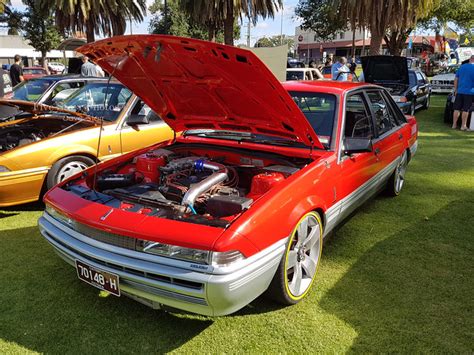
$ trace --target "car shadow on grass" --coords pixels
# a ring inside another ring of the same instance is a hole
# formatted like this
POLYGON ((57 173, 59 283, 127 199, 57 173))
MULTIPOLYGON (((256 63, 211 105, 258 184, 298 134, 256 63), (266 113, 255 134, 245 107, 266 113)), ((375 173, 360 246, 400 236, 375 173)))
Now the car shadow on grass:
POLYGON ((381 241, 359 258, 349 270, 321 300, 320 306, 352 326, 358 334, 350 350, 356 352, 442 352, 471 353, 474 349, 474 337, 472 331, 474 324, 473 310, 474 306, 474 246, 473 240, 474 222, 471 215, 474 208, 474 195, 468 191, 465 198, 450 203, 427 220, 418 222, 386 239, 381 241))
POLYGON ((52 353, 102 353, 106 352, 129 353, 169 352, 179 347, 203 331, 212 324, 212 320, 204 317, 174 314, 152 309, 124 297, 117 298, 110 296, 105 298, 99 297, 99 291, 92 287, 78 280, 74 269, 60 259, 41 236, 36 227, 0 231, 0 338, 7 342, 14 342, 25 348, 39 352, 52 353))

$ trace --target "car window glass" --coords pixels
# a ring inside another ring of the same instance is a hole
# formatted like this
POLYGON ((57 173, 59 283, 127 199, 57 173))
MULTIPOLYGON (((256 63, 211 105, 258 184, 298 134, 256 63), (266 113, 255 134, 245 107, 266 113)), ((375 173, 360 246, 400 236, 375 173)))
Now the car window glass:
POLYGON ((392 126, 399 126, 402 124, 407 122, 406 119, 405 115, 403 113, 397 105, 391 96, 388 92, 384 91, 383 94, 384 98, 388 105, 388 108, 391 114, 391 118, 392 126))
POLYGON ((424 84, 424 80, 422 75, 418 72, 416 74, 418 84, 424 84))
POLYGON ((152 111, 150 107, 143 102, 143 101, 139 100, 135 105, 131 111, 131 115, 142 115, 147 117, 149 122, 149 123, 162 122, 162 119, 153 111, 152 111))
POLYGON ((311 73, 310 71, 306 71, 305 74, 305 80, 311 80, 311 73))
POLYGON ((321 143, 327 148, 331 146, 336 109, 336 98, 334 95, 330 94, 311 92, 300 92, 292 91, 290 94, 295 102, 301 110, 317 135, 321 143))
POLYGON ((409 83, 410 87, 416 86, 417 82, 417 78, 416 77, 415 72, 411 71, 409 73, 409 83))
POLYGON ((379 136, 389 131, 394 126, 396 121, 388 107, 387 103, 383 97, 381 91, 371 91, 367 93, 369 99, 369 103, 371 107, 374 114, 375 121, 375 125, 379 136))
POLYGON ((373 124, 371 116, 367 109, 364 98, 362 93, 357 93, 359 94, 354 94, 348 97, 346 101, 346 109, 344 133, 344 137, 359 138, 373 138, 374 135, 373 124))

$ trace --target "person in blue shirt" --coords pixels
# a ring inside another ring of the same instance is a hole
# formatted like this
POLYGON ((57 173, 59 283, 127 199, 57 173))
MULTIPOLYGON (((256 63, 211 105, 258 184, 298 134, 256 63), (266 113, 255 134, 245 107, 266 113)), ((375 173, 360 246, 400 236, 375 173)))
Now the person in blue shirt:
POLYGON ((348 79, 348 74, 350 71, 346 64, 347 64, 347 60, 345 57, 341 57, 338 62, 334 63, 331 68, 332 80, 345 81, 349 80, 348 79))
POLYGON ((457 128, 457 122, 460 114, 462 111, 462 119, 461 130, 466 131, 470 131, 467 127, 467 121, 470 109, 474 101, 474 55, 471 55, 469 63, 462 65, 461 66, 456 73, 454 84, 454 91, 455 99, 453 107, 454 108, 453 119, 453 123, 452 127, 453 129, 457 128))

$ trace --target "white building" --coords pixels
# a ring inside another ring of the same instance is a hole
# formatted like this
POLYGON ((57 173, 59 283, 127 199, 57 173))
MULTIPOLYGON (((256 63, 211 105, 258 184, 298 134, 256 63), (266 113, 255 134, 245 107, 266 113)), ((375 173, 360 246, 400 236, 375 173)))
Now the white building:
MULTIPOLYGON (((18 54, 23 57, 25 67, 33 65, 34 61, 41 59, 41 53, 34 50, 32 46, 28 45, 26 40, 22 36, 4 35, 0 35, 0 65, 7 64, 13 64, 15 55, 18 54)), ((70 58, 76 56, 74 51, 67 51, 53 50, 47 53, 47 57, 49 61, 66 58, 70 58)))
MULTIPOLYGON (((353 35, 353 31, 351 30, 337 33, 335 37, 332 41, 324 42, 319 41, 313 31, 302 30, 299 26, 295 28, 295 45, 297 48, 297 56, 301 59, 307 62, 312 59, 315 60, 320 60, 326 56, 350 56, 351 52, 353 35)), ((365 42, 369 43, 370 35, 368 30, 355 30, 355 37, 356 47, 360 47, 356 51, 356 56, 361 56, 361 47, 365 42)), ((366 49, 368 51, 368 45, 366 49)))

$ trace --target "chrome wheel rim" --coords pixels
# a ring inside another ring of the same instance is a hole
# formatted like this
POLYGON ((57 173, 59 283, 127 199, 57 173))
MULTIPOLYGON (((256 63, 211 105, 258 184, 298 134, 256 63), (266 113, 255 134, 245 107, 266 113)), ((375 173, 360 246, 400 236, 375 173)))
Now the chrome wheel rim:
POLYGON ((321 226, 314 213, 310 213, 302 219, 295 230, 294 235, 290 242, 285 268, 286 274, 287 287, 292 296, 296 298, 302 298, 309 289, 315 276, 320 259, 322 243, 321 238, 321 226))
POLYGON ((88 168, 88 166, 86 163, 77 161, 73 161, 66 164, 58 171, 56 178, 56 183, 59 183, 73 175, 82 171, 88 168))
POLYGON ((398 165, 397 166, 395 174, 396 174, 395 179, 395 192, 398 194, 401 190, 404 184, 405 179, 405 175, 407 167, 407 156, 406 152, 404 152, 398 165))
POLYGON ((426 109, 428 109, 430 105, 430 96, 428 96, 427 99, 426 105, 426 109))

